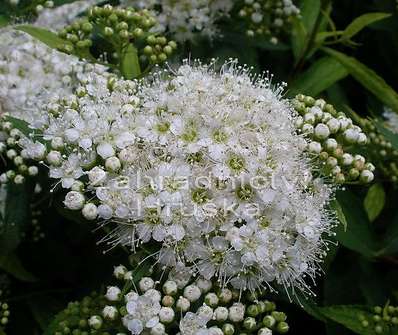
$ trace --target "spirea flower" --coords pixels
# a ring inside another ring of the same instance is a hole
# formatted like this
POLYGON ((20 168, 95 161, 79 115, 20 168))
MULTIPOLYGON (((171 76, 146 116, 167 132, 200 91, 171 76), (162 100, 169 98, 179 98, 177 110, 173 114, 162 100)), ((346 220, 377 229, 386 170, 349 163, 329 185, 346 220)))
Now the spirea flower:
POLYGON ((198 34, 211 38, 215 37, 218 33, 216 22, 220 17, 228 15, 233 6, 233 1, 229 0, 179 0, 175 1, 171 0, 152 0, 148 1, 136 0, 123 0, 122 5, 130 6, 152 10, 156 13, 159 23, 154 29, 158 31, 169 31, 177 41, 191 40, 198 34))
POLYGON ((153 82, 145 85, 94 74, 78 88, 78 93, 48 106, 48 122, 37 130, 48 145, 25 138, 19 141, 30 158, 45 156, 48 149, 60 152, 61 160, 52 165, 53 158, 47 160, 51 175, 68 191, 64 204, 72 210, 82 210, 85 217, 93 219, 97 212, 98 218, 114 222, 117 228, 105 239, 110 243, 120 243, 134 248, 140 243, 157 243, 160 249, 156 254, 159 262, 168 267, 181 267, 209 279, 219 278, 223 283, 230 282, 235 288, 252 290, 275 281, 282 285, 305 287, 304 276, 315 276, 318 264, 324 255, 323 233, 329 233, 334 220, 326 208, 333 190, 319 178, 313 177, 314 167, 306 150, 306 139, 296 132, 295 121, 298 116, 287 100, 282 99, 283 86, 273 86, 268 78, 252 78, 246 69, 231 62, 224 65, 219 73, 210 66, 185 64, 173 73, 160 73, 153 82), (89 212, 84 204, 85 200, 91 203, 89 212))

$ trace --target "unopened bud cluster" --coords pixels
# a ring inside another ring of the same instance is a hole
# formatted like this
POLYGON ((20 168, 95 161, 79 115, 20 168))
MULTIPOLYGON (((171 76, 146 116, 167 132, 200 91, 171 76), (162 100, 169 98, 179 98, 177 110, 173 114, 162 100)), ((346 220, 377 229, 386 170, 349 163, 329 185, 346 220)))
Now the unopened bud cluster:
POLYGON ((371 120, 367 119, 360 119, 361 126, 367 134, 370 142, 369 151, 372 156, 374 161, 377 162, 377 167, 383 174, 387 178, 394 183, 398 182, 398 150, 394 149, 390 141, 387 140, 384 135, 379 132, 377 128, 371 120))
POLYGON ((19 145, 19 141, 23 135, 18 129, 14 128, 11 122, 8 122, 4 114, 0 120, 0 153, 5 159, 7 170, 0 175, 0 185, 8 182, 12 182, 16 184, 23 184, 27 176, 36 176, 39 171, 38 166, 32 160, 27 157, 26 150, 21 149, 19 145))
MULTIPOLYGON (((45 0, 32 0, 34 1, 29 1, 29 3, 26 9, 22 8, 22 11, 26 11, 30 10, 35 14, 39 14, 46 8, 52 8, 54 7, 54 3, 53 1, 45 0)), ((8 0, 8 2, 11 6, 16 7, 20 5, 22 1, 18 0, 8 0)), ((25 13, 28 14, 30 13, 25 13)))
MULTIPOLYGON (((176 334, 185 335, 198 333, 212 335, 254 334, 263 335, 270 335, 274 332, 283 334, 288 332, 289 327, 286 321, 287 317, 283 312, 278 312, 274 303, 266 300, 260 292, 246 294, 243 298, 238 291, 225 287, 221 287, 208 280, 201 278, 194 279, 185 273, 172 272, 164 279, 159 281, 155 274, 150 277, 142 277, 130 292, 125 293, 117 286, 108 287, 105 296, 109 304, 103 311, 102 317, 114 320, 120 315, 125 328, 133 334, 148 334, 155 335, 176 334)), ((115 267, 114 276, 124 283, 130 272, 123 265, 115 267)))
POLYGON ((374 334, 395 334, 398 330, 398 308, 387 304, 384 308, 379 306, 373 308, 371 317, 367 316, 363 314, 359 314, 358 317, 362 328, 372 330, 374 334))
POLYGON ((278 37, 286 28, 290 26, 291 21, 300 14, 300 10, 295 5, 292 0, 245 0, 243 6, 239 12, 239 16, 245 19, 247 23, 247 35, 251 37, 258 35, 263 35, 269 38, 271 43, 276 44, 278 43, 278 37))
POLYGON ((8 304, 0 301, 0 331, 4 329, 2 328, 7 325, 9 321, 10 313, 8 304))
POLYGON ((126 48, 129 43, 133 43, 137 50, 141 65, 146 66, 165 62, 177 47, 175 41, 168 41, 165 37, 150 33, 150 29, 156 24, 156 20, 146 9, 142 10, 115 8, 110 5, 106 5, 103 7, 96 6, 90 9, 87 17, 76 21, 72 24, 59 31, 58 35, 68 42, 61 48, 65 53, 76 54, 83 58, 88 58, 89 50, 93 43, 94 35, 98 33, 101 37, 108 41, 114 48, 115 54, 113 55, 116 59, 121 56, 120 51, 126 48))
POLYGON ((373 172, 375 168, 372 164, 366 161, 364 156, 353 153, 357 147, 367 144, 368 140, 367 136, 363 132, 361 128, 353 124, 353 121, 341 112, 337 112, 333 106, 327 103, 322 99, 315 100, 314 98, 299 94, 293 101, 293 106, 299 115, 295 122, 298 132, 303 134, 307 142, 307 149, 319 162, 321 173, 325 176, 330 177, 338 183, 354 182, 367 183, 371 182, 374 178, 373 172))

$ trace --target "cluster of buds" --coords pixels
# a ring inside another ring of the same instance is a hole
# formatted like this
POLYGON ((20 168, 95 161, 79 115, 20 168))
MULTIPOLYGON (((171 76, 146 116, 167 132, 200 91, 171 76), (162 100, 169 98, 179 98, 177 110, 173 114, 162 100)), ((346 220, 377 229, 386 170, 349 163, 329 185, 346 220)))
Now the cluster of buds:
POLYGON ((352 153, 356 147, 367 144, 368 140, 367 136, 363 132, 361 128, 353 124, 353 121, 341 112, 337 112, 335 108, 321 99, 316 100, 309 96, 300 95, 296 96, 292 103, 299 115, 295 122, 298 132, 304 134, 307 144, 307 149, 320 163, 320 172, 325 176, 330 177, 338 183, 350 183, 354 182, 367 183, 371 182, 374 178, 373 172, 376 168, 361 155, 352 153))
POLYGON ((0 330, 2 330, 2 328, 8 324, 9 320, 10 313, 8 304, 0 301, 0 330))
POLYGON ((121 319, 123 326, 132 334, 149 334, 154 335, 177 334, 183 335, 198 334, 220 335, 247 334, 270 335, 274 333, 288 333, 289 327, 286 321, 287 317, 283 312, 278 312, 274 303, 266 300, 261 292, 253 292, 242 297, 238 291, 220 286, 202 278, 192 279, 184 273, 172 272, 164 279, 159 280, 154 276, 141 278, 134 289, 129 291, 125 282, 131 283, 131 272, 121 265, 114 268, 114 276, 124 283, 122 290, 117 286, 108 286, 105 296, 107 303, 100 314, 91 317, 91 323, 96 325, 98 330, 103 329, 104 321, 113 322, 121 319))
POLYGON ((118 333, 118 329, 112 328, 112 325, 109 325, 109 331, 105 331, 97 332, 98 329, 104 325, 102 320, 98 320, 92 315, 96 315, 105 305, 105 300, 103 296, 94 292, 89 296, 84 297, 80 302, 70 302, 65 310, 58 314, 54 323, 55 324, 54 335, 74 334, 79 335, 86 335, 90 334, 107 335, 118 333), (101 324, 99 328, 98 322, 101 324))
POLYGON ((7 121, 4 114, 0 120, 0 154, 7 158, 5 161, 7 165, 7 171, 0 175, 0 185, 9 182, 13 182, 16 184, 22 184, 27 176, 36 176, 39 171, 38 166, 31 160, 27 158, 26 150, 21 149, 18 143, 22 136, 21 131, 13 127, 11 122, 7 121))
POLYGON ((291 21, 300 14, 300 10, 295 6, 292 0, 245 0, 243 6, 239 12, 239 16, 245 19, 248 27, 246 32, 248 36, 252 37, 258 35, 262 35, 270 38, 270 42, 274 44, 278 43, 278 36, 288 27, 291 21))
POLYGON ((369 151, 372 156, 374 161, 377 162, 377 167, 383 174, 387 178, 394 183, 398 182, 398 150, 394 149, 390 141, 387 140, 384 135, 379 132, 374 124, 372 120, 366 119, 361 118, 359 121, 362 128, 367 134, 370 143, 369 147, 369 151))
POLYGON ((366 329, 372 329, 375 334, 395 334, 398 329, 398 308, 387 304, 384 308, 379 306, 374 307, 372 313, 370 317, 363 314, 359 314, 358 318, 362 327, 366 329))
MULTIPOLYGON (((25 7, 27 8, 18 8, 18 11, 22 11, 24 13, 29 14, 29 11, 30 12, 37 15, 41 13, 44 9, 49 8, 53 8, 54 6, 54 2, 49 0, 32 0, 34 1, 29 1, 29 4, 25 7)), ((20 4, 20 0, 8 0, 8 3, 12 6, 17 8, 20 4)))
POLYGON ((90 9, 87 16, 78 20, 58 32, 58 36, 67 41, 60 49, 69 54, 75 54, 89 61, 93 61, 90 51, 94 38, 94 34, 98 34, 104 39, 109 42, 113 49, 110 55, 113 58, 106 58, 111 63, 118 63, 123 55, 129 44, 133 44, 137 52, 139 59, 141 68, 146 68, 153 65, 165 62, 178 46, 174 41, 169 41, 164 37, 150 32, 151 28, 157 23, 156 19, 152 16, 148 10, 142 10, 115 8, 110 5, 106 5, 103 7, 96 6, 90 9))

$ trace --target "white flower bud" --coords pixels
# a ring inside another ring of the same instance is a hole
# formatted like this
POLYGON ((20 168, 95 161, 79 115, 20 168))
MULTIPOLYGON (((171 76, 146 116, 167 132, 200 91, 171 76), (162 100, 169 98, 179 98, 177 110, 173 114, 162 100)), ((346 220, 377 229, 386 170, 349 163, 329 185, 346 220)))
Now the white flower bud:
POLYGON ((79 210, 83 208, 85 202, 85 198, 83 194, 79 192, 75 191, 71 191, 67 193, 65 197, 64 203, 67 208, 73 210, 79 210))
POLYGON ((310 124, 311 124, 311 125, 315 123, 315 119, 316 119, 314 114, 312 113, 307 113, 304 115, 304 119, 305 123, 310 124))
POLYGON ((350 128, 346 130, 345 130, 343 134, 345 139, 348 143, 355 143, 358 139, 359 134, 358 133, 355 129, 351 128, 350 128))
POLYGON ((7 150, 6 154, 7 158, 11 159, 10 160, 14 159, 17 155, 17 153, 14 149, 11 149, 7 150))
POLYGON ((359 133, 357 140, 357 143, 360 145, 364 145, 366 144, 368 140, 367 141, 367 136, 363 133, 359 133))
POLYGON ((209 280, 203 278, 199 278, 196 282, 197 287, 198 286, 202 293, 207 293, 212 287, 212 282, 209 280))
POLYGON ((211 307, 215 307, 217 306, 219 301, 218 296, 214 293, 210 293, 206 294, 204 301, 207 305, 211 307))
POLYGON ((84 189, 84 183, 82 182, 83 181, 75 180, 72 185, 71 188, 72 191, 82 192, 84 189))
POLYGON ((108 143, 102 143, 98 145, 96 149, 97 153, 104 159, 111 157, 115 155, 115 151, 112 145, 108 143))
POLYGON ((318 154, 322 151, 322 147, 320 143, 318 142, 312 141, 314 142, 309 143, 308 148, 308 150, 312 153, 318 154))
POLYGON ((125 266, 121 265, 114 267, 113 275, 118 279, 123 279, 126 272, 127 272, 127 268, 125 266))
POLYGON ((207 322, 209 322, 213 317, 214 312, 212 308, 206 305, 201 305, 203 306, 200 306, 197 312, 197 315, 207 322))
POLYGON ((362 162, 360 163, 365 164, 366 160, 362 155, 357 154, 357 155, 354 156, 354 160, 357 161, 362 162))
POLYGON ((338 162, 336 158, 334 157, 329 157, 327 160, 327 165, 331 168, 335 167, 336 165, 337 167, 338 162))
POLYGON ((158 324, 151 328, 150 333, 150 335, 165 335, 166 333, 165 327, 162 323, 158 323, 158 324))
POLYGON ((217 307, 214 312, 214 314, 215 320, 220 321, 226 321, 228 318, 228 309, 225 307, 217 307))
POLYGON ((38 170, 39 171, 37 166, 30 166, 28 169, 28 174, 31 176, 36 176, 38 174, 38 170))
POLYGON ((64 133, 65 138, 68 143, 74 143, 78 140, 80 135, 78 131, 76 129, 72 128, 71 129, 67 129, 64 133))
POLYGON ((121 291, 118 287, 114 286, 109 286, 105 295, 105 298, 110 301, 118 301, 120 298, 121 291))
POLYGON ((175 300, 172 296, 168 295, 164 295, 166 296, 163 296, 162 300, 162 304, 167 307, 170 307, 174 305, 175 300))
POLYGON ((23 184, 25 180, 25 177, 19 174, 15 176, 14 181, 15 184, 23 184))
POLYGON ((16 156, 14 159, 14 164, 17 166, 19 166, 23 164, 24 162, 23 158, 20 156, 16 156))
POLYGON ((257 334, 260 335, 270 335, 274 334, 271 332, 273 331, 268 328, 264 327, 262 328, 260 328, 257 334))
POLYGON ((105 164, 106 169, 113 172, 118 171, 121 167, 121 163, 119 159, 117 157, 113 156, 106 159, 105 164))
POLYGON ((374 175, 371 171, 367 170, 363 170, 360 175, 360 180, 365 183, 369 183, 373 181, 374 177, 374 175))
POLYGON ((64 142, 62 138, 60 137, 54 137, 51 141, 51 147, 55 150, 61 150, 64 146, 64 142))
POLYGON ((62 160, 62 156, 60 152, 52 150, 47 155, 46 159, 49 164, 54 166, 58 166, 61 164, 62 160))
POLYGON ((173 281, 169 280, 165 282, 163 286, 163 291, 166 295, 170 295, 172 296, 176 294, 178 290, 177 283, 173 281))
POLYGON ((102 318, 99 316, 95 315, 91 317, 90 317, 88 321, 89 326, 94 329, 97 330, 101 328, 103 323, 102 318))
POLYGON ((233 322, 239 322, 243 321, 245 313, 245 306, 241 303, 235 303, 230 307, 229 308, 229 320, 231 320, 233 322))
POLYGON ((326 149, 329 151, 331 151, 335 150, 338 146, 338 144, 336 140, 332 138, 330 138, 326 140, 324 144, 326 149))
POLYGON ((153 301, 161 302, 161 296, 162 298, 161 292, 155 289, 150 289, 144 293, 144 296, 148 297, 153 301))
POLYGON ((326 124, 328 127, 331 133, 337 133, 339 131, 340 127, 340 122, 335 118, 331 118, 326 124))
POLYGON ((127 273, 125 274, 123 279, 126 281, 130 281, 133 280, 133 272, 131 271, 127 271, 129 272, 125 272, 127 273))
POLYGON ((99 185, 104 181, 106 177, 106 173, 103 169, 98 166, 93 167, 88 173, 88 177, 91 185, 95 186, 99 185))
POLYGON ((105 306, 102 312, 103 317, 106 319, 111 320, 115 320, 118 314, 118 309, 113 306, 105 306))
POLYGON ((219 296, 220 301, 225 304, 229 303, 232 299, 233 298, 233 294, 231 290, 225 288, 220 291, 219 296))
POLYGON ((310 108, 310 113, 312 113, 315 117, 317 120, 321 120, 323 116, 324 113, 323 112, 318 106, 314 106, 310 108))
POLYGON ((305 123, 302 128, 302 132, 305 134, 306 134, 310 135, 314 133, 314 128, 311 124, 305 123))
POLYGON ((166 323, 171 323, 174 319, 175 314, 173 309, 169 307, 162 307, 160 310, 159 314, 159 318, 161 322, 166 323))
POLYGON ((132 291, 130 291, 130 292, 126 294, 124 298, 125 302, 134 301, 132 300, 137 300, 139 296, 136 292, 132 291))
POLYGON ((346 166, 348 166, 352 164, 354 160, 353 156, 352 155, 348 153, 344 153, 342 157, 342 164, 346 166))
POLYGON ((8 179, 6 173, 2 173, 0 176, 0 183, 6 183, 8 179))
POLYGON ((198 286, 194 285, 189 285, 185 287, 183 295, 186 298, 191 302, 193 302, 197 300, 201 297, 201 291, 198 286))
POLYGON ((88 204, 85 204, 82 210, 82 214, 85 219, 89 220, 93 220, 97 218, 98 210, 97 212, 97 207, 96 205, 91 203, 86 203, 88 204))
POLYGON ((294 124, 295 122, 295 127, 297 128, 301 128, 303 126, 304 122, 303 118, 301 117, 303 116, 299 116, 295 119, 294 124))
POLYGON ((143 277, 139 282, 139 287, 142 292, 145 292, 149 290, 150 289, 154 288, 155 284, 152 278, 148 277, 143 277))
POLYGON ((190 301, 182 296, 180 296, 177 301, 176 305, 177 309, 183 312, 185 312, 189 310, 190 306, 190 301))
POLYGON ((371 163, 366 163, 365 168, 370 171, 373 172, 375 171, 375 166, 371 163))
POLYGON ((322 123, 320 123, 315 127, 314 132, 315 136, 320 139, 325 139, 330 135, 330 131, 328 126, 322 123))
POLYGON ((108 205, 104 204, 106 205, 102 205, 98 206, 97 211, 98 211, 98 215, 100 218, 108 220, 109 219, 113 216, 113 212, 112 208, 108 205))

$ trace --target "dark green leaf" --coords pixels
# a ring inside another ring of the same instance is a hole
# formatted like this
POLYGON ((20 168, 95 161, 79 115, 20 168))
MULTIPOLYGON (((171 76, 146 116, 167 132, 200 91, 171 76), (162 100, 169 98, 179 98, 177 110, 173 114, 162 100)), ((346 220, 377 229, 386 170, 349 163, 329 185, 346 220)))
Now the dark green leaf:
POLYGON ((304 51, 306 44, 307 32, 305 27, 301 19, 295 19, 292 26, 292 32, 291 41, 293 54, 296 62, 297 62, 302 55, 304 51))
POLYGON ((69 42, 64 40, 59 37, 54 33, 48 30, 38 27, 30 25, 20 25, 15 27, 16 30, 19 30, 27 33, 33 37, 39 40, 48 46, 53 49, 57 49, 61 48, 64 44, 69 44, 69 42))
POLYGON ((328 88, 336 82, 342 79, 348 75, 348 72, 343 65, 331 57, 323 57, 316 62, 293 83, 290 90, 289 94, 293 96, 299 93, 306 94, 313 96, 316 96, 320 93, 328 88))
POLYGON ((0 28, 7 26, 10 22, 10 19, 7 17, 3 15, 0 15, 0 28))
POLYGON ((347 229, 348 224, 342 208, 338 201, 337 200, 333 200, 330 204, 330 206, 334 211, 338 219, 343 226, 345 232, 347 229))
POLYGON ((328 48, 322 48, 326 53, 333 57, 343 65, 355 79, 371 92, 382 102, 386 105, 390 107, 395 111, 398 112, 398 94, 375 72, 354 58, 332 49, 328 48))
POLYGON ((372 232, 366 212, 364 211, 360 200, 354 196, 351 192, 346 191, 338 194, 338 199, 344 214, 347 221, 347 228, 345 232, 343 225, 339 225, 336 230, 337 235, 336 236, 337 240, 344 246, 361 254, 366 257, 370 258, 376 256, 377 244, 373 238, 372 232))
POLYGON ((385 204, 385 193, 384 189, 382 185, 378 183, 373 185, 369 188, 368 192, 364 200, 364 207, 368 215, 370 222, 373 222, 379 215, 383 209, 385 204))
POLYGON ((121 60, 121 72, 125 79, 129 79, 129 80, 140 77, 141 71, 138 56, 137 51, 133 44, 129 44, 124 53, 121 60))
POLYGON ((33 275, 25 269, 18 257, 15 254, 11 253, 10 254, 2 255, 0 258, 0 268, 11 275, 18 279, 22 281, 32 282, 37 281, 37 280, 34 275, 33 275))
POLYGON ((344 40, 348 40, 351 38, 367 26, 373 23, 391 16, 391 14, 387 13, 368 13, 358 17, 355 19, 347 26, 342 35, 342 39, 344 40))
POLYGON ((301 20, 306 30, 306 31, 311 32, 314 27, 316 21, 321 9, 321 0, 308 0, 306 1, 302 1, 300 6, 301 20))

